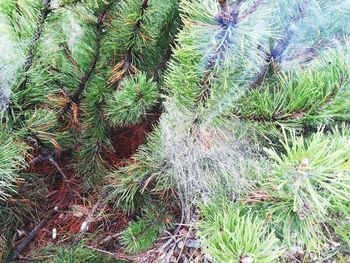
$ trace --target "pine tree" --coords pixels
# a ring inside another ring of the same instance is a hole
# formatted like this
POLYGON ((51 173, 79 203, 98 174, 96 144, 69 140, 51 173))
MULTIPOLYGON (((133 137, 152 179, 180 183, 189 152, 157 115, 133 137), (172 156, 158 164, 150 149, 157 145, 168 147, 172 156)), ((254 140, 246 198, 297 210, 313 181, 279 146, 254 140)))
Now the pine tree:
POLYGON ((195 224, 204 249, 214 262, 266 262, 293 261, 301 251, 305 260, 316 259, 320 261, 349 253, 350 147, 350 39, 350 1, 330 0, 180 0, 60 0, 3 0, 0 4, 0 160, 0 226, 0 240, 13 234, 22 217, 44 198, 45 187, 42 180, 27 173, 26 168, 37 159, 53 162, 57 156, 69 156, 76 173, 84 180, 84 191, 101 191, 100 197, 135 218, 121 234, 121 245, 128 253, 138 253, 150 248, 169 225, 162 221, 176 205, 182 209, 181 223, 195 224), (112 136, 119 128, 142 123, 151 113, 163 111, 158 124, 124 167, 114 167, 107 162, 107 155, 116 151, 112 136), (27 197, 34 202, 24 210, 20 201, 27 197))
MULTIPOLYGON (((101 178, 110 168, 105 160, 105 152, 114 150, 111 140, 113 129, 142 122, 150 111, 158 111, 161 102, 160 91, 163 66, 167 59, 179 21, 177 0, 156 1, 138 0, 85 1, 23 0, 5 0, 0 3, 1 25, 0 95, 1 109, 1 171, 0 189, 1 237, 13 233, 26 212, 17 207, 21 199, 27 196, 27 186, 21 186, 20 181, 24 180, 38 197, 45 199, 38 188, 44 187, 39 178, 34 182, 26 173, 27 164, 39 161, 54 162, 59 155, 62 159, 66 155, 73 161, 77 173, 85 179, 85 189, 97 188, 101 178)), ((35 207, 35 198, 27 198, 34 202, 28 209, 35 207)))
POLYGON ((301 250, 306 259, 314 257, 323 260, 336 251, 339 255, 348 250, 349 237, 344 234, 349 225, 349 210, 347 204, 350 196, 349 181, 349 107, 349 1, 222 1, 208 0, 204 1, 182 1, 180 8, 184 25, 177 37, 177 43, 165 77, 167 93, 163 114, 157 129, 149 137, 148 144, 142 147, 134 157, 135 164, 111 174, 112 179, 122 176, 121 183, 107 186, 110 192, 109 196, 128 209, 133 209, 140 195, 155 192, 161 189, 175 189, 184 214, 183 221, 191 223, 198 205, 212 212, 210 217, 204 216, 199 226, 199 234, 204 243, 203 248, 213 256, 215 262, 265 262, 259 249, 267 253, 266 262, 277 261, 267 255, 283 255, 284 260, 293 260, 297 255, 296 251, 301 250), (158 182, 144 186, 149 177, 158 182), (258 228, 241 226, 241 219, 243 224, 252 224, 258 228), (335 242, 340 242, 340 247, 331 246, 335 242))

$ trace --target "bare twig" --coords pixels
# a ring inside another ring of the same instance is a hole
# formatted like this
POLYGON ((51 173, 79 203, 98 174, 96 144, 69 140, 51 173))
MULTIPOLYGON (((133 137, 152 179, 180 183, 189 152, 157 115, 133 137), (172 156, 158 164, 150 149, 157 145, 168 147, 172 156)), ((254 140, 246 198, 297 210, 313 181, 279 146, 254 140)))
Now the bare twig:
POLYGON ((101 201, 98 201, 94 206, 84 222, 82 224, 79 234, 76 238, 73 243, 73 247, 75 247, 80 243, 87 231, 90 225, 95 219, 95 214, 97 210, 101 205, 101 201))
POLYGON ((73 198, 74 194, 71 187, 68 179, 64 172, 62 170, 57 163, 51 156, 49 159, 49 160, 55 167, 58 170, 62 177, 67 189, 68 189, 70 197, 71 198, 73 198))
POLYGON ((187 241, 190 235, 192 230, 192 226, 191 226, 188 231, 185 237, 185 239, 182 247, 181 248, 177 261, 179 262, 180 258, 185 247, 187 241))
POLYGON ((10 254, 5 262, 9 262, 18 258, 23 250, 29 245, 36 236, 39 231, 45 226, 53 215, 58 211, 57 207, 55 207, 52 211, 35 226, 24 240, 16 247, 14 251, 10 254))
POLYGON ((181 218, 180 222, 174 232, 170 237, 169 235, 169 239, 166 243, 165 242, 161 248, 163 250, 167 250, 169 246, 170 246, 172 242, 175 242, 175 245, 177 241, 176 237, 178 237, 178 235, 183 224, 185 220, 185 217, 184 206, 183 202, 180 198, 182 205, 181 214, 181 218))
MULTIPOLYGON (((67 177, 63 171, 55 160, 60 158, 63 155, 65 155, 69 152, 67 151, 56 151, 58 150, 50 151, 50 152, 46 149, 45 148, 41 148, 40 150, 41 152, 38 157, 37 157, 30 162, 33 163, 33 164, 40 161, 49 162, 54 165, 56 169, 60 174, 62 177, 67 189, 68 189, 70 197, 71 199, 74 195, 74 194, 67 177)), ((41 144, 39 141, 38 143, 41 145, 41 144)))
POLYGON ((154 250, 148 251, 140 254, 134 255, 130 255, 120 252, 111 252, 101 249, 91 246, 87 246, 87 248, 89 248, 95 251, 109 256, 114 258, 114 259, 127 261, 129 262, 148 263, 153 262, 157 262, 155 261, 150 259, 151 257, 151 253, 155 251, 154 250))
POLYGON ((112 240, 117 238, 120 237, 121 233, 115 233, 117 234, 113 234, 108 236, 102 240, 100 241, 100 245, 102 245, 106 243, 111 241, 112 240))

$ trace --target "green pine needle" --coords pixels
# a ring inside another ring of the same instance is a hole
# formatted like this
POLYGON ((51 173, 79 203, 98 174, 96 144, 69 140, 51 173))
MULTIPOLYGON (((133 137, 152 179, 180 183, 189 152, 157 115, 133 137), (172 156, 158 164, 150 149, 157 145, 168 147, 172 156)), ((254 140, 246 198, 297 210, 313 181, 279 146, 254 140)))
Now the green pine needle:
POLYGON ((205 251, 209 253, 215 260, 215 262, 222 263, 233 262, 231 263, 242 262, 267 263, 278 262, 278 258, 283 254, 284 250, 279 241, 264 220, 259 218, 252 210, 245 210, 236 206, 226 206, 222 207, 213 205, 205 208, 203 212, 203 218, 199 223, 199 235, 203 244, 205 251))
MULTIPOLYGON (((322 231, 325 226, 331 213, 336 209, 341 209, 340 205, 335 205, 330 201, 347 202, 350 198, 350 139, 347 127, 344 131, 336 130, 332 133, 325 134, 322 130, 305 139, 292 134, 291 140, 287 140, 283 143, 285 153, 278 153, 274 150, 270 149, 265 150, 273 161, 270 174, 264 185, 268 189, 271 196, 271 201, 266 204, 267 213, 271 213, 274 220, 282 232, 281 235, 288 245, 294 244, 305 245, 311 251, 319 252, 323 251, 327 238, 327 234, 322 231)), ((343 209, 342 213, 347 213, 343 209)))
POLYGON ((159 234, 163 233, 163 232, 172 225, 168 221, 172 221, 172 216, 168 214, 166 210, 163 208, 160 209, 155 206, 150 204, 143 209, 144 216, 137 221, 131 222, 127 228, 123 231, 120 238, 120 242, 127 253, 135 254, 136 253, 140 253, 152 247, 156 241, 159 234))
POLYGON ((140 123, 145 118, 147 113, 153 109, 158 104, 160 95, 157 84, 150 79, 148 79, 145 73, 139 73, 134 76, 129 77, 122 82, 119 90, 115 91, 107 101, 105 112, 107 118, 111 124, 116 127, 123 127, 134 124, 140 123))
POLYGON ((8 136, 7 132, 0 130, 0 201, 6 200, 11 194, 16 193, 16 187, 15 183, 17 179, 19 179, 20 172, 27 167, 27 164, 25 158, 26 151, 28 147, 14 138, 8 136))

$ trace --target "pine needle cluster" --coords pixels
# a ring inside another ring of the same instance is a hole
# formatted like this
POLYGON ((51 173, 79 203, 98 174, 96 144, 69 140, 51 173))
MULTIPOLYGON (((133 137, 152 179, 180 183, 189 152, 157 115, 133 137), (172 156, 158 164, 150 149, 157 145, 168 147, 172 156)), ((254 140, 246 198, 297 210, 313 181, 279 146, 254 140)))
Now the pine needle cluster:
POLYGON ((157 240, 159 235, 164 233, 165 230, 171 227, 171 223, 173 219, 170 214, 168 214, 166 210, 162 209, 160 210, 155 207, 146 208, 143 212, 143 217, 134 222, 131 222, 127 228, 121 233, 120 242, 124 248, 126 252, 133 254, 142 252, 152 247, 152 246, 157 240))

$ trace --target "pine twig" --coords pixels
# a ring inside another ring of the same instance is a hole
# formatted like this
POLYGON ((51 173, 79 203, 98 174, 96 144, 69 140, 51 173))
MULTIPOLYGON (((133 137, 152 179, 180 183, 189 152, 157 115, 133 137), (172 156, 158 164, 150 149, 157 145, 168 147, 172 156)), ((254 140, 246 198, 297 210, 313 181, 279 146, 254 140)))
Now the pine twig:
MULTIPOLYGON (((34 54, 36 46, 41 36, 42 32, 43 31, 45 22, 48 16, 51 12, 51 0, 44 0, 44 7, 42 11, 41 10, 40 20, 35 31, 35 33, 31 41, 27 58, 24 66, 23 73, 25 74, 29 71, 32 66, 34 58, 34 54)), ((28 82, 28 76, 26 75, 23 81, 20 83, 19 88, 21 90, 25 90, 26 87, 28 82)))
POLYGON ((148 1, 150 0, 141 0, 140 9, 140 15, 139 19, 137 19, 133 29, 133 33, 130 38, 129 40, 130 44, 125 52, 123 61, 117 64, 112 71, 112 73, 109 79, 109 83, 113 84, 117 87, 118 87, 120 82, 125 78, 135 71, 135 67, 133 65, 133 48, 135 39, 137 35, 137 32, 141 29, 144 18, 144 16, 148 7, 148 1), (122 70, 121 72, 117 71, 120 69, 120 65, 122 65, 122 70))
MULTIPOLYGON (((290 45, 291 41, 294 37, 296 29, 290 26, 285 30, 284 35, 280 40, 278 40, 275 46, 271 52, 271 57, 274 61, 281 62, 281 58, 282 56, 290 45)), ((303 17, 304 13, 308 7, 309 1, 304 0, 301 6, 297 8, 295 14, 292 18, 290 24, 293 24, 299 22, 303 17)))
POLYGON ((254 13, 259 7, 263 2, 263 0, 257 0, 252 6, 243 16, 238 19, 241 20, 242 20, 254 13))
POLYGON ((68 59, 71 63, 76 69, 79 69, 79 65, 78 64, 74 58, 72 54, 72 52, 69 48, 67 44, 60 44, 60 47, 63 48, 64 53, 65 53, 68 59))
POLYGON ((103 34, 103 27, 105 16, 106 18, 107 9, 103 11, 102 11, 98 19, 98 23, 96 27, 97 29, 97 33, 96 40, 94 48, 94 53, 88 69, 80 80, 78 87, 78 89, 70 96, 70 100, 63 108, 59 114, 61 116, 67 112, 72 106, 74 104, 78 104, 80 99, 80 97, 83 92, 86 88, 88 83, 96 69, 97 63, 99 59, 100 55, 101 42, 103 34))
POLYGON ((82 2, 80 1, 82 0, 74 0, 74 1, 64 4, 60 4, 59 7, 62 8, 66 8, 67 6, 74 5, 82 2))
MULTIPOLYGON (((274 47, 270 52, 262 51, 265 53, 266 59, 267 64, 262 67, 259 73, 257 73, 249 87, 248 90, 254 89, 261 85, 265 79, 269 74, 270 70, 273 69, 273 66, 281 62, 282 57, 285 52, 290 45, 293 38, 295 34, 295 29, 289 26, 284 32, 283 37, 276 42, 274 47)), ((308 5, 308 1, 305 0, 300 7, 296 10, 296 14, 291 18, 290 24, 296 23, 300 21, 303 17, 305 11, 308 5)), ((258 48, 259 49, 263 48, 260 45, 258 48)))
MULTIPOLYGON (((54 165, 56 169, 60 174, 62 177, 66 187, 68 189, 70 198, 74 198, 74 194, 69 182, 69 180, 63 171, 55 160, 59 158, 62 154, 67 154, 67 151, 56 151, 48 152, 47 149, 43 148, 41 149, 42 153, 38 154, 40 155, 34 159, 31 163, 35 163, 39 161, 49 162, 54 165)), ((42 145, 39 141, 39 143, 42 148, 42 145)))

